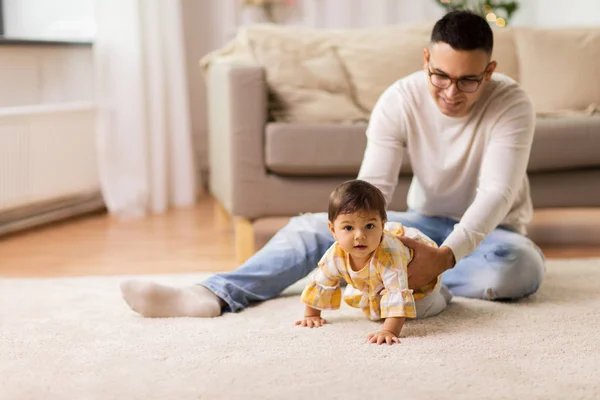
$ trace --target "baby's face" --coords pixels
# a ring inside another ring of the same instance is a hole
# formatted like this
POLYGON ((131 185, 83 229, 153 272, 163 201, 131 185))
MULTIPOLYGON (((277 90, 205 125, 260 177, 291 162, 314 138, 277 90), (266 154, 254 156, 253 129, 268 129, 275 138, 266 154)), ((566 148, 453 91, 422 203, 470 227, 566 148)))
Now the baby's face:
POLYGON ((334 222, 329 224, 330 229, 334 237, 345 252, 349 254, 357 262, 366 262, 381 242, 384 222, 378 212, 362 211, 349 214, 342 214, 338 215, 334 222))

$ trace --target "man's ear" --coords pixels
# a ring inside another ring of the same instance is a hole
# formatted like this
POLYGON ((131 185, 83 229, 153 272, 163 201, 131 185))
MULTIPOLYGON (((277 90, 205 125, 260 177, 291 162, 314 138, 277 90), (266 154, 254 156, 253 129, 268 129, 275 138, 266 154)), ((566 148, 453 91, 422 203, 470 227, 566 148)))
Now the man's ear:
POLYGON ((426 70, 430 69, 429 68, 429 61, 430 55, 429 50, 427 47, 423 49, 424 61, 423 68, 426 70))
POLYGON ((333 236, 336 241, 337 239, 335 234, 334 225, 331 221, 330 221, 328 221, 328 227, 333 236))
POLYGON ((494 72, 497 67, 497 62, 495 61, 491 61, 486 72, 485 79, 486 82, 488 82, 491 80, 493 72, 494 72))

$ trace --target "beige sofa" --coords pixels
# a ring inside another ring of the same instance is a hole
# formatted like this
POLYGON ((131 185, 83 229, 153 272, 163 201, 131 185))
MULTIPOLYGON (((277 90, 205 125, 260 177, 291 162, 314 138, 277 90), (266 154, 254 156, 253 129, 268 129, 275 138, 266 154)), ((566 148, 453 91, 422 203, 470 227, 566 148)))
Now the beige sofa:
MULTIPOLYGON (((217 201, 222 215, 234 217, 238 261, 246 259, 292 216, 302 213, 325 211, 329 193, 340 182, 357 176, 366 142, 365 132, 370 112, 380 93, 397 79, 423 67, 422 50, 428 43, 432 22, 418 24, 354 30, 328 30, 270 25, 257 25, 244 28, 231 43, 204 58, 201 63, 208 85, 209 125, 210 191, 217 201)), ((596 112, 600 101, 600 29, 568 29, 552 30, 507 28, 496 31, 494 57, 499 63, 497 71, 513 77, 529 92, 536 106, 538 117, 535 138, 528 170, 534 206, 538 210, 561 207, 600 207, 600 115, 596 112)), ((410 159, 405 160, 390 209, 403 210, 411 176, 410 159)), ((539 240, 564 240, 556 235, 548 235, 545 228, 536 230, 539 240)))

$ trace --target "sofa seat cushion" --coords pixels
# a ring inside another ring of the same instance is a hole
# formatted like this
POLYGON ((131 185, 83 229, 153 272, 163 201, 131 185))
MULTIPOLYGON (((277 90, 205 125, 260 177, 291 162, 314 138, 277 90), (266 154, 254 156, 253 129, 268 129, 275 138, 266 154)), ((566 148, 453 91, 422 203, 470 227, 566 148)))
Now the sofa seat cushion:
POLYGON ((545 171, 555 171, 595 167, 600 167, 600 114, 591 116, 578 116, 554 118, 537 118, 536 128, 528 170, 532 172, 545 171))
MULTIPOLYGON (((354 175, 358 173, 366 144, 366 123, 348 124, 293 124, 271 123, 266 126, 265 161, 268 169, 276 174, 301 176, 354 175)), ((411 174, 409 160, 403 160, 402 174, 411 174)))
MULTIPOLYGON (((268 170, 276 174, 292 176, 311 176, 354 175, 358 173, 366 144, 365 132, 367 127, 366 123, 348 124, 290 124, 274 122, 267 124, 265 134, 265 163, 268 170)), ((582 117, 538 118, 528 172, 539 172, 581 168, 600 167, 600 115, 582 117)), ((410 159, 407 153, 403 161, 400 175, 411 175, 410 159)))

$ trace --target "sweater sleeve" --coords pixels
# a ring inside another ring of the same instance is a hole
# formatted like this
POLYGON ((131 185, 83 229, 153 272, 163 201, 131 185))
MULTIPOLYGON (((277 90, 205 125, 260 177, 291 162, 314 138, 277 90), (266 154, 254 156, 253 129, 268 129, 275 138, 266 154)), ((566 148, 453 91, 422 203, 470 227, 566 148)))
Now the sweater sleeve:
POLYGON ((366 133, 367 143, 358 177, 358 179, 366 181, 378 187, 384 195, 387 204, 389 205, 396 187, 404 153, 406 134, 403 106, 403 94, 398 82, 386 89, 378 100, 372 112, 366 133))
POLYGON ((456 262, 476 249, 488 234, 500 224, 507 214, 517 195, 525 176, 535 129, 535 111, 531 100, 523 93, 519 99, 511 104, 499 117, 492 128, 490 138, 482 162, 475 199, 467 209, 458 223, 442 245, 448 247, 453 251, 456 262))

